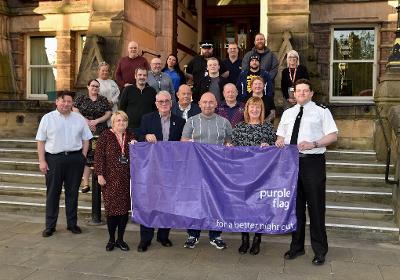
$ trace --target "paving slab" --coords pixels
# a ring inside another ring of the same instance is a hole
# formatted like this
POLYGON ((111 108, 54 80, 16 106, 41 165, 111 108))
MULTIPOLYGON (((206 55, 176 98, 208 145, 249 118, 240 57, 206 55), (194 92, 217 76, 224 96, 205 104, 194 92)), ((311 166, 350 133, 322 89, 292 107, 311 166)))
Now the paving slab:
MULTIPOLYGON (((335 280, 361 280, 359 279, 368 280, 383 280, 379 267, 375 264, 367 264, 351 262, 335 261, 331 261, 332 272, 335 280)), ((371 258, 374 258, 373 254, 371 254, 371 258)))
POLYGON ((400 277, 400 267, 398 266, 386 266, 382 265, 384 266, 379 266, 380 271, 382 276, 384 280, 398 280, 400 277))
POLYGON ((394 252, 389 251, 373 250, 368 250, 353 248, 351 250, 353 254, 354 258, 354 262, 361 263, 365 263, 385 265, 400 265, 400 261, 398 258, 397 254, 394 252))
POLYGON ((33 273, 36 269, 22 266, 10 265, 4 264, 6 265, 1 265, 1 267, 0 280, 17 280, 26 278, 29 275, 33 273))
POLYGON ((50 280, 64 280, 79 279, 81 278, 81 274, 68 271, 45 270, 44 270, 37 270, 25 278, 22 279, 25 280, 45 280, 43 279, 50 280))

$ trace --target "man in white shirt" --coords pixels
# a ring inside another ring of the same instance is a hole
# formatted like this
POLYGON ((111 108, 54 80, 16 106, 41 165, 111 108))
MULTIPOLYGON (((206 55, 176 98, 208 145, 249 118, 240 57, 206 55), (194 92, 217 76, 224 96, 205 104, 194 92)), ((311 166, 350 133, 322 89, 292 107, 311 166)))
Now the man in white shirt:
POLYGON ((46 194, 46 227, 42 234, 43 237, 49 237, 55 233, 59 209, 59 202, 63 183, 64 184, 65 194, 65 205, 67 221, 67 229, 76 235, 82 232, 77 223, 78 192, 83 172, 90 139, 92 138, 92 134, 83 117, 78 113, 72 112, 73 100, 73 93, 69 92, 60 92, 57 97, 56 102, 56 110, 48 113, 42 117, 36 136, 40 171, 45 174, 47 191, 46 194))
POLYGON ((294 86, 294 94, 297 104, 285 111, 278 126, 276 146, 283 147, 287 144, 292 144, 297 145, 299 152, 299 168, 296 205, 297 229, 292 234, 292 239, 289 251, 284 254, 284 259, 291 260, 305 253, 304 248, 306 217, 306 204, 309 210, 311 245, 315 255, 312 261, 313 265, 322 265, 325 261, 325 256, 328 251, 328 245, 325 224, 325 204, 326 176, 325 155, 326 147, 336 141, 338 130, 329 109, 323 106, 319 106, 311 101, 313 94, 311 87, 310 81, 305 79, 299 79, 294 86))

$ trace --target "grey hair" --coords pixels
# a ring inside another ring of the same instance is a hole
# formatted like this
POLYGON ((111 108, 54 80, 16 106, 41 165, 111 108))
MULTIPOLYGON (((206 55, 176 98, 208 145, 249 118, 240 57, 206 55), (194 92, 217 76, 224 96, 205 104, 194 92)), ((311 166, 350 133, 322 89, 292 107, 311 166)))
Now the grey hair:
POLYGON ((286 56, 287 63, 287 67, 289 67, 289 56, 293 56, 297 57, 297 63, 296 67, 297 66, 300 64, 300 60, 298 52, 294 50, 291 50, 287 52, 287 58, 286 56))
POLYGON ((172 96, 171 95, 168 91, 164 90, 159 91, 156 95, 156 98, 162 95, 166 95, 167 96, 172 100, 172 96))

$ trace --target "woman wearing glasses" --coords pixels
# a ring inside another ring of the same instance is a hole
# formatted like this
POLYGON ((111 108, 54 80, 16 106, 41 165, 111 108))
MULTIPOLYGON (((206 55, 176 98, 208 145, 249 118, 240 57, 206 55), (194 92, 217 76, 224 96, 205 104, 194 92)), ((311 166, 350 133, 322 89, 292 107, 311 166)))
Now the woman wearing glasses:
POLYGON ((286 108, 290 107, 296 103, 293 95, 294 91, 294 84, 296 80, 303 79, 309 79, 309 75, 306 67, 301 65, 300 64, 300 60, 298 52, 294 50, 290 50, 287 54, 287 68, 283 69, 282 73, 281 84, 281 88, 284 99, 287 101, 286 108))
MULTIPOLYGON (((95 79, 93 79, 88 82, 87 88, 88 90, 88 94, 82 95, 76 98, 74 104, 73 111, 78 112, 84 117, 90 129, 94 135, 100 135, 107 127, 107 122, 111 115, 111 108, 109 103, 106 97, 99 95, 100 83, 95 79)), ((86 193, 90 190, 89 181, 89 177, 91 172, 90 168, 87 163, 84 170, 83 183, 82 193, 86 193)), ((93 154, 89 150, 88 155, 88 161, 90 162, 89 154, 93 154)))

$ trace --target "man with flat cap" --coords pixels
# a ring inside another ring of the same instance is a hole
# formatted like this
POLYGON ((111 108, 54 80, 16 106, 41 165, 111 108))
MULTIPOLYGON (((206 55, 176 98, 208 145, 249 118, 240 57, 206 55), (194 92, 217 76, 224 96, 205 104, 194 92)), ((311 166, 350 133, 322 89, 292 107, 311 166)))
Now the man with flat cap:
MULTIPOLYGON (((213 56, 213 43, 209 40, 204 40, 200 42, 200 55, 195 56, 189 63, 186 70, 186 74, 188 78, 193 80, 193 96, 200 96, 198 93, 199 88, 199 84, 202 78, 208 75, 207 66, 207 59, 213 56)), ((220 67, 219 72, 222 77, 227 78, 229 74, 229 72, 226 67, 222 65, 221 61, 219 60, 220 67)), ((199 100, 194 100, 197 104, 199 100)))

